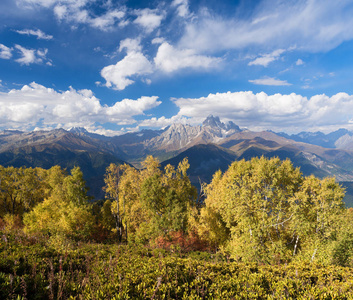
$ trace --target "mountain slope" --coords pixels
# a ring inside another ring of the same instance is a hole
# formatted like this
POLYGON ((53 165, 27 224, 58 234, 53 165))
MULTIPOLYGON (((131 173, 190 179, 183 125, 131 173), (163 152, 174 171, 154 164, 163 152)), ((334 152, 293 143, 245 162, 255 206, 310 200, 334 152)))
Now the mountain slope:
POLYGON ((211 180, 214 173, 219 170, 225 171, 233 161, 237 159, 237 157, 233 152, 223 148, 214 144, 199 144, 201 145, 196 145, 184 151, 178 155, 171 159, 162 162, 163 167, 168 164, 170 164, 176 167, 180 161, 187 157, 190 165, 188 172, 190 179, 193 184, 198 186, 200 181, 209 183, 211 180))
POLYGON ((290 158, 295 166, 300 167, 304 175, 314 174, 319 177, 336 176, 338 181, 353 182, 353 151, 349 150, 353 142, 352 134, 345 130, 339 130, 327 135, 320 133, 302 133, 294 137, 269 131, 255 132, 241 129, 232 122, 222 123, 219 118, 211 115, 199 126, 193 126, 185 124, 174 124, 162 130, 145 130, 113 137, 108 137, 91 133, 83 128, 72 128, 69 132, 62 129, 47 131, 26 132, 7 130, 0 132, 0 164, 18 166, 37 166, 48 168, 56 164, 69 169, 76 165, 80 166, 95 195, 101 197, 102 193, 100 189, 103 184, 103 178, 106 167, 112 162, 120 164, 126 161, 139 167, 141 162, 148 155, 153 155, 165 164, 170 162, 174 165, 187 156, 190 164, 190 175, 194 183, 198 183, 200 179, 208 183, 217 169, 225 170, 231 162, 237 159, 250 159, 255 156, 278 157, 282 159, 290 158), (326 148, 312 144, 316 141, 326 142, 327 145, 348 149, 326 148), (305 143, 304 140, 311 140, 312 143, 305 143))
POLYGON ((75 166, 79 166, 84 174, 85 179, 90 189, 89 194, 97 198, 103 198, 102 186, 104 185, 104 174, 107 167, 110 163, 123 164, 124 162, 112 153, 99 147, 99 142, 92 140, 90 144, 87 140, 81 138, 75 134, 64 130, 56 130, 48 132, 33 132, 29 133, 17 132, 9 132, 0 134, 0 164, 4 166, 25 167, 39 167, 47 169, 55 165, 58 165, 69 170, 75 166))

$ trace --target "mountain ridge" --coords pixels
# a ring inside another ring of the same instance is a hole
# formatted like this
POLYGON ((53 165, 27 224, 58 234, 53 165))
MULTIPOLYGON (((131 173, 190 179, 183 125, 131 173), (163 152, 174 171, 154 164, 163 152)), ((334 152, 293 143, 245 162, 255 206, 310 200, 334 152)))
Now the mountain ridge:
MULTIPOLYGON (((4 165, 25 166, 42 166, 49 167, 54 163, 69 168, 77 164, 89 173, 88 181, 91 182, 101 176, 100 185, 103 185, 104 168, 112 162, 117 163, 129 163, 138 167, 147 155, 155 155, 163 164, 170 163, 176 164, 178 159, 189 156, 190 173, 193 178, 203 178, 208 182, 216 169, 224 170, 233 160, 248 159, 255 156, 290 158, 295 166, 300 166, 305 175, 313 174, 319 177, 334 176, 340 181, 353 182, 353 152, 350 147, 353 143, 353 134, 346 130, 339 130, 330 134, 316 133, 301 133, 300 137, 295 137, 298 141, 285 134, 280 134, 270 131, 262 131, 258 132, 242 129, 232 122, 223 123, 219 118, 209 115, 201 125, 194 126, 187 124, 175 123, 162 130, 152 130, 148 129, 118 136, 110 137, 88 132, 85 128, 57 129, 49 131, 39 131, 27 132, 8 130, 0 131, 0 164, 4 165), (338 146, 345 149, 318 146, 318 140, 338 146), (308 139, 316 143, 305 143, 304 139, 308 139)), ((98 191, 95 195, 102 195, 98 191)))

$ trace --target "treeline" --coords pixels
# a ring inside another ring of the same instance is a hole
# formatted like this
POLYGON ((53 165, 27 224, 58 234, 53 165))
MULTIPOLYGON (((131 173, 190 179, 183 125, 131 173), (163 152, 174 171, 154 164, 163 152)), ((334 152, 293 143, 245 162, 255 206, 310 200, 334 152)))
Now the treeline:
POLYGON ((72 169, 70 174, 57 166, 48 170, 27 168, 0 167, 0 211, 1 225, 5 230, 18 229, 30 236, 45 237, 49 246, 65 250, 82 241, 112 242, 144 245, 176 251, 203 250, 221 253, 230 259, 241 262, 257 262, 263 264, 286 263, 294 261, 307 261, 346 266, 353 266, 353 210, 345 208, 343 203, 344 191, 333 178, 318 179, 312 176, 304 178, 298 169, 288 160, 282 161, 277 158, 267 159, 263 157, 234 162, 225 173, 217 172, 209 185, 203 185, 199 194, 186 175, 189 165, 186 159, 176 167, 169 165, 162 170, 157 160, 147 156, 142 169, 138 170, 128 165, 110 165, 104 175, 106 200, 90 203, 83 175, 79 168, 72 169))

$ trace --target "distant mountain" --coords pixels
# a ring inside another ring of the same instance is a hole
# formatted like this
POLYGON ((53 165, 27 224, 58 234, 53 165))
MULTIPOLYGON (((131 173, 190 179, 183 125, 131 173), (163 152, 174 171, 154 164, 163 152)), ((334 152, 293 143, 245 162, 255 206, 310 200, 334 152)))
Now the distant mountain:
POLYGON ((353 150, 353 133, 350 132, 338 138, 335 142, 335 146, 337 149, 352 150, 353 150))
POLYGON ((121 164, 125 163, 112 152, 100 147, 99 141, 93 139, 87 140, 87 137, 81 138, 79 135, 61 129, 50 131, 38 131, 26 133, 15 131, 0 132, 0 164, 4 166, 24 167, 39 167, 48 169, 55 165, 58 165, 69 170, 78 165, 83 172, 87 184, 90 188, 89 194, 97 198, 103 198, 102 186, 104 185, 103 177, 107 167, 111 163, 121 164))
POLYGON ((302 172, 306 175, 314 174, 319 177, 330 176, 336 176, 337 180, 344 181, 349 181, 353 180, 353 152, 336 149, 329 149, 314 145, 301 142, 297 142, 277 135, 275 133, 266 131, 262 132, 256 132, 245 131, 233 135, 221 141, 219 145, 232 151, 240 158, 250 159, 251 157, 263 155, 267 157, 272 157, 277 156, 283 159, 290 158, 295 166, 301 167, 302 172))
POLYGON ((353 150, 353 147, 349 147, 348 144, 343 141, 338 141, 342 138, 345 137, 344 141, 348 139, 348 137, 352 138, 353 133, 345 129, 340 129, 329 134, 325 134, 321 132, 302 132, 298 134, 294 134, 290 135, 282 132, 277 134, 283 137, 294 140, 294 141, 307 143, 327 148, 335 148, 349 150, 353 150))
POLYGON ((232 135, 233 134, 242 131, 239 127, 232 122, 226 124, 222 123, 218 117, 214 117, 211 115, 203 122, 202 126, 194 126, 177 123, 170 126, 161 134, 144 143, 147 149, 171 151, 182 151, 195 145, 211 143, 217 143, 222 139, 232 135))
POLYGON ((164 165, 170 163, 176 166, 184 157, 188 157, 190 165, 189 175, 194 184, 198 184, 200 180, 206 182, 210 181, 214 172, 220 169, 224 171, 234 160, 249 159, 255 156, 278 157, 282 159, 290 158, 294 165, 301 168, 304 175, 314 174, 319 177, 334 176, 352 190, 353 174, 353 134, 344 128, 329 134, 304 132, 296 135, 290 135, 269 131, 255 132, 248 130, 243 130, 232 122, 224 123, 217 117, 210 115, 198 126, 176 123, 162 130, 147 130, 111 137, 90 133, 84 128, 73 128, 68 131, 61 129, 46 131, 23 132, 19 131, 7 130, 0 132, 0 165, 27 166, 49 168, 56 164, 69 169, 76 165, 80 166, 91 189, 93 195, 98 198, 103 196, 101 189, 106 166, 112 162, 120 164, 126 162, 138 167, 148 154, 158 158, 164 165))
POLYGON ((110 139, 109 137, 102 135, 89 132, 84 128, 82 127, 73 127, 68 131, 75 134, 81 137, 85 137, 85 136, 96 139, 106 141, 110 139))

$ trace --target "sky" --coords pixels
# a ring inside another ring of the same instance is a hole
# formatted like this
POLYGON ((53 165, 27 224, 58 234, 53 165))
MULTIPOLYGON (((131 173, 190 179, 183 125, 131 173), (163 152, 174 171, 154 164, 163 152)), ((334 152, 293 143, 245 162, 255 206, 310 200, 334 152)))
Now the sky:
POLYGON ((116 0, 0 0, 0 129, 35 130, 48 130, 58 128, 85 127, 88 131, 111 136, 151 128, 163 128, 176 122, 194 125, 200 124, 210 114, 254 131, 267 130, 291 133, 306 131, 331 132, 340 128, 353 129, 353 0, 263 0, 172 0, 168 1, 116 0))

